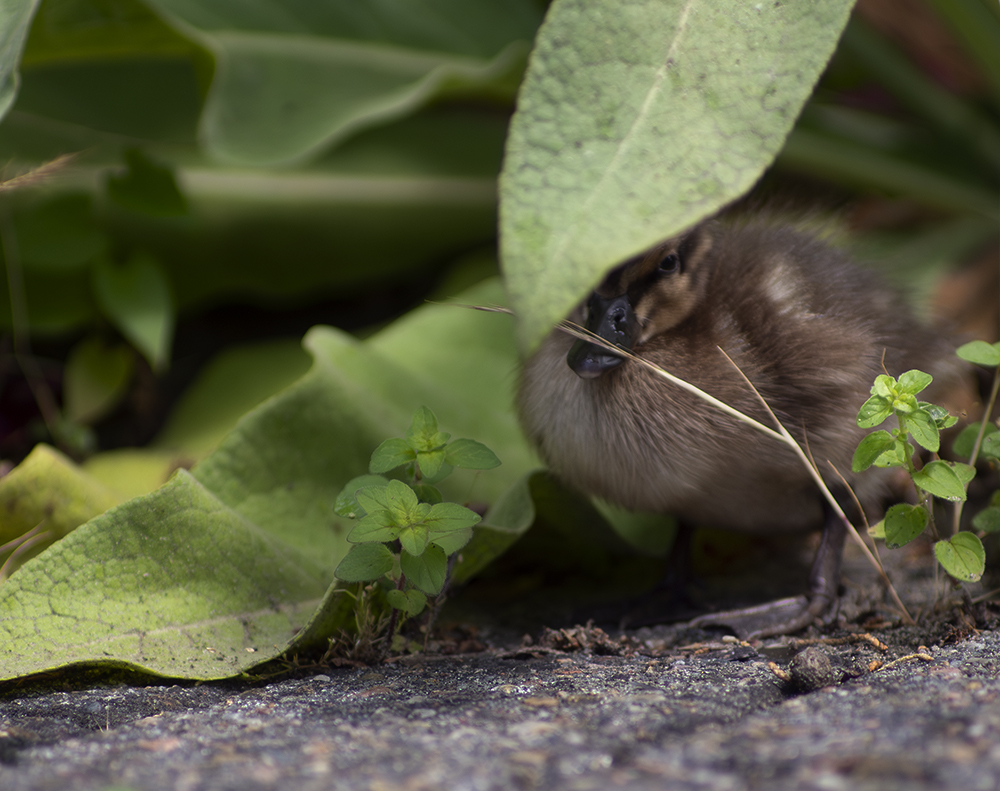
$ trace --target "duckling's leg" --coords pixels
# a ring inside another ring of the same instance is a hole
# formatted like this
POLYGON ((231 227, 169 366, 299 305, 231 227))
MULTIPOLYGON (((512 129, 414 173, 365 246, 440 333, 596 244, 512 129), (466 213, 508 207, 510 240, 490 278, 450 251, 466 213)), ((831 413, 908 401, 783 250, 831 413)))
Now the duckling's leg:
POLYGON ((692 627, 723 626, 731 628, 739 637, 746 639, 793 633, 802 629, 827 615, 837 600, 840 577, 840 569, 847 529, 842 520, 824 501, 824 524, 822 536, 809 576, 809 595, 783 599, 751 607, 705 615, 690 621, 692 627))

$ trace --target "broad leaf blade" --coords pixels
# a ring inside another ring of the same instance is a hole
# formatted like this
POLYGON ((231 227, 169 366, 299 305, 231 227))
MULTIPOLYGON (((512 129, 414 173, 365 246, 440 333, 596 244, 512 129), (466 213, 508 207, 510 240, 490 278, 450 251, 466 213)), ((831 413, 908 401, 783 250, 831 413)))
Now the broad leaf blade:
POLYGON ((950 575, 963 582, 977 582, 981 577, 985 568, 985 552, 981 541, 974 533, 962 531, 957 533, 947 540, 939 541, 934 544, 935 555, 942 566, 950 575))
POLYGON ((334 511, 337 515, 349 518, 360 518, 364 516, 365 510, 360 504, 357 497, 359 491, 366 488, 373 488, 379 486, 383 486, 388 482, 381 476, 368 474, 356 477, 349 481, 337 497, 334 504, 334 511))
POLYGON ((393 555, 385 545, 380 543, 365 543, 354 546, 337 567, 335 573, 338 578, 347 582, 365 582, 377 579, 393 568, 393 555))
POLYGON ((161 266, 147 255, 136 255, 123 265, 116 265, 104 260, 99 261, 94 270, 94 290, 103 312, 146 358, 154 369, 161 370, 168 363, 175 319, 175 310, 169 281, 161 266))
POLYGON ((936 453, 940 447, 940 437, 936 423, 928 411, 924 409, 918 409, 906 417, 906 426, 912 438, 922 447, 929 451, 936 453))
POLYGON ((19 79, 17 70, 33 15, 40 0, 4 0, 0 17, 0 119, 5 115, 13 103, 17 93, 19 79))
POLYGON ((372 454, 369 468, 371 473, 380 473, 387 472, 415 460, 416 455, 412 448, 403 440, 398 438, 391 438, 380 444, 372 454))
POLYGON ((501 464, 500 460, 488 447, 475 440, 460 438, 450 443, 446 448, 445 461, 453 466, 469 469, 476 469, 480 470, 491 469, 501 464))
POLYGON ((887 548, 894 549, 900 547, 908 543, 922 533, 928 522, 928 515, 926 509, 919 505, 897 504, 888 509, 884 521, 884 536, 887 548))
POLYGON ((191 3, 184 0, 151 0, 151 4, 176 26, 198 40, 217 57, 216 71, 200 124, 201 139, 214 157, 228 163, 257 166, 292 162, 317 153, 356 130, 405 115, 440 95, 459 91, 485 96, 510 95, 523 66, 524 53, 538 23, 538 9, 528 0, 429 0, 415 8, 408 4, 359 0, 349 3, 286 0, 278 6, 268 3, 191 3))
POLYGON ((283 544, 219 501, 186 471, 181 471, 155 495, 135 499, 89 522, 24 566, 6 585, 0 608, 0 661, 5 677, 56 668, 64 664, 105 657, 165 676, 219 678, 235 674, 261 661, 258 651, 272 653, 274 644, 284 645, 315 609, 328 584, 324 570, 314 559, 283 544))
POLYGON ((964 501, 966 497, 965 487, 962 479, 952 466, 943 461, 932 461, 913 474, 913 480, 916 486, 928 492, 937 497, 953 501, 964 501))
POLYGON ((401 552, 401 569, 411 584, 428 595, 437 595, 442 589, 447 576, 447 559, 443 550, 435 545, 430 545, 418 556, 414 556, 407 551, 401 552))
POLYGON ((880 424, 892 414, 892 404, 885 397, 879 394, 874 394, 860 408, 857 419, 857 425, 862 428, 871 428, 880 424))
POLYGON ((931 375, 916 369, 904 372, 898 379, 898 384, 901 391, 908 393, 912 395, 916 395, 930 385, 933 380, 931 375))
POLYGON ((530 349, 613 265, 696 222, 748 190, 777 154, 835 46, 849 16, 852 0, 821 0, 809 3, 747 3, 740 0, 641 0, 623 5, 615 0, 555 0, 539 32, 509 134, 501 186, 501 248, 511 301, 521 320, 518 339, 530 349))
POLYGON ((860 472, 866 470, 884 453, 894 448, 895 440, 887 431, 876 431, 863 438, 855 452, 852 461, 852 472, 860 472))
POLYGON ((981 340, 976 340, 965 344, 957 349, 956 353, 963 359, 976 364, 988 367, 995 367, 1000 365, 1000 344, 991 344, 981 340))

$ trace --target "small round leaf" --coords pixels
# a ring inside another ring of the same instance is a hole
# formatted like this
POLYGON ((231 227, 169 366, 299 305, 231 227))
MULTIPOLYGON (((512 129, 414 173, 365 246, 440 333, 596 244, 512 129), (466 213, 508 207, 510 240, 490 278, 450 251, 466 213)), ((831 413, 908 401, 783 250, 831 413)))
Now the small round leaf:
POLYGON ((901 375, 898 380, 898 387, 900 391, 913 395, 915 395, 923 390, 932 383, 933 377, 929 374, 915 369, 906 372, 901 375))
POLYGON ((1000 366, 1000 343, 991 344, 981 340, 977 340, 965 344, 957 349, 956 354, 961 358, 969 362, 987 367, 995 367, 1000 366))
POLYGON ((957 579, 964 582, 974 582, 980 580, 985 568, 985 552, 981 541, 974 533, 963 531, 955 534, 948 540, 938 541, 934 546, 935 555, 946 572, 957 579))
POLYGON ((480 470, 491 469, 501 464, 500 460, 489 448, 475 440, 460 438, 450 443, 446 448, 445 460, 454 467, 480 470))
POLYGON ((365 543, 353 546, 337 567, 334 574, 337 578, 347 582, 364 582, 378 579, 393 568, 393 555, 386 546, 380 543, 365 543))
POLYGON ((895 445, 895 440, 887 431, 881 430, 872 433, 863 438, 855 452, 852 462, 852 472, 860 472, 866 470, 884 453, 892 449, 895 445))
POLYGON ((988 533, 995 533, 1000 532, 1000 507, 993 506, 989 506, 978 513, 972 520, 972 525, 978 530, 988 533))
POLYGON ((402 571, 411 584, 428 595, 437 595, 443 588, 447 575, 447 557, 442 549, 434 545, 429 545, 426 550, 419 556, 414 556, 404 549, 400 555, 402 571))
POLYGON ((372 454, 369 467, 370 473, 384 473, 415 460, 416 456, 415 452, 404 440, 396 438, 387 440, 380 444, 372 454))
POLYGON ((922 533, 927 524, 928 518, 927 511, 919 505, 897 504, 888 509, 884 522, 885 543, 888 548, 893 549, 900 547, 908 543, 922 533))
POLYGON ((937 497, 953 501, 964 501, 966 497, 965 488, 962 480, 950 464, 943 461, 932 461, 916 472, 912 476, 915 485, 937 497))

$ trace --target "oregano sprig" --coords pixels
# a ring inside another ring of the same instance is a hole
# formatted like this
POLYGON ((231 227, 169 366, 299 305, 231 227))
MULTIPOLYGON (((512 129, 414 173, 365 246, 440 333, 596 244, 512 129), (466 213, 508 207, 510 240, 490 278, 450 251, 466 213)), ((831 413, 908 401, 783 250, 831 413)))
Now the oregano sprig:
POLYGON ((889 508, 882 523, 875 528, 883 533, 887 548, 904 546, 929 528, 935 539, 934 552, 942 567, 952 576, 962 581, 970 582, 980 580, 985 567, 985 552, 978 535, 967 531, 956 532, 948 538, 939 538, 933 519, 933 497, 960 503, 966 499, 966 487, 976 473, 972 464, 949 462, 936 458, 920 466, 914 443, 934 455, 940 450, 940 431, 957 423, 957 419, 940 406, 916 398, 933 382, 932 375, 913 369, 902 374, 898 380, 888 374, 878 375, 871 389, 871 396, 860 408, 856 423, 863 428, 873 428, 895 416, 897 427, 891 430, 879 429, 862 438, 851 462, 853 472, 861 472, 871 467, 899 467, 905 469, 916 487, 918 504, 896 504, 889 508))
POLYGON ((398 612, 407 617, 419 614, 427 605, 427 597, 439 596, 447 582, 450 557, 463 548, 472 537, 472 527, 482 519, 479 514, 457 503, 445 502, 436 485, 456 468, 484 470, 498 466, 501 462, 487 446, 470 439, 451 440, 450 434, 440 431, 435 415, 426 407, 419 408, 403 438, 386 439, 372 454, 368 473, 349 481, 335 500, 334 509, 338 515, 359 520, 346 538, 354 545, 335 570, 336 577, 346 582, 388 581, 386 600, 394 610, 390 632, 395 630, 398 612), (381 475, 401 468, 406 480, 389 479, 381 475))

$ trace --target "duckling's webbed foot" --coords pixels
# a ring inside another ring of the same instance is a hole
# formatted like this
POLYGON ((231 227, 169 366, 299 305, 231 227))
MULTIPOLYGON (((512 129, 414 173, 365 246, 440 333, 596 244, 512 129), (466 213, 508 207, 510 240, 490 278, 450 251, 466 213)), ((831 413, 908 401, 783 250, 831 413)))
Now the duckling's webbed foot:
POLYGON ((838 594, 841 561, 846 535, 846 526, 831 508, 825 508, 825 519, 821 543, 814 560, 809 577, 809 594, 775 601, 751 607, 709 614, 691 620, 690 625, 697 628, 720 626, 729 628, 741 639, 757 638, 796 632, 818 621, 830 620, 835 613, 838 594))

